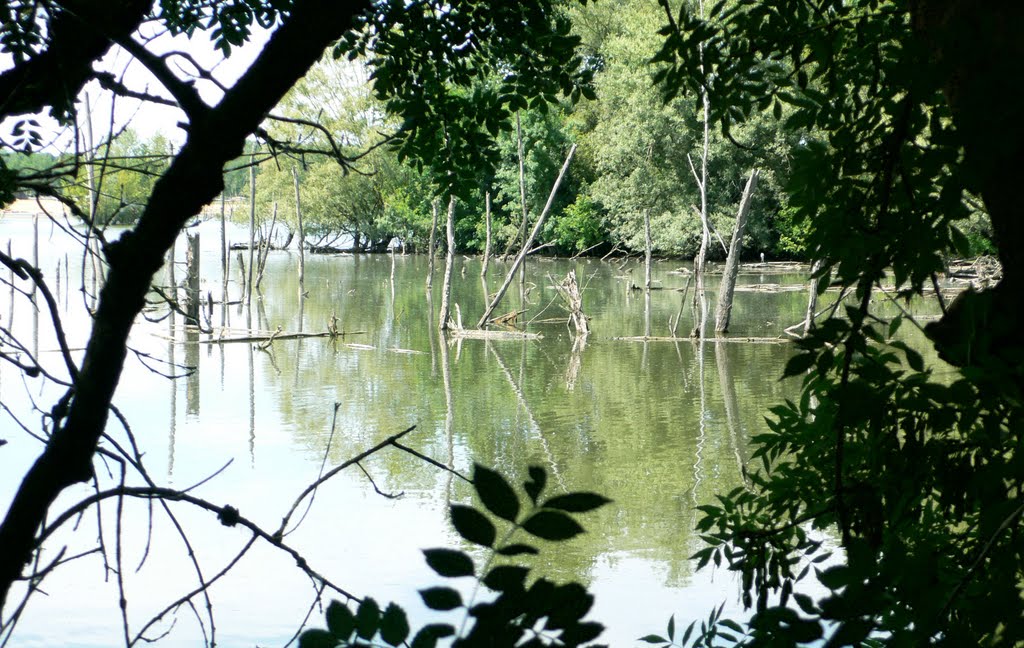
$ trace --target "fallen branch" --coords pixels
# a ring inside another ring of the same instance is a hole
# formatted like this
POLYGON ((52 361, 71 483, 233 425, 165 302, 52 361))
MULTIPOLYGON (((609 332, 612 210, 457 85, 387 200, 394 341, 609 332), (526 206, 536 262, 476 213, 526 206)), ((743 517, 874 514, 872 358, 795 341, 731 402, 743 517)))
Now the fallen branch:
POLYGON ((791 340, 779 337, 725 337, 703 338, 662 336, 633 336, 631 337, 614 337, 610 339, 615 341, 638 342, 692 342, 713 343, 717 342, 734 343, 751 343, 782 344, 787 343, 791 340))

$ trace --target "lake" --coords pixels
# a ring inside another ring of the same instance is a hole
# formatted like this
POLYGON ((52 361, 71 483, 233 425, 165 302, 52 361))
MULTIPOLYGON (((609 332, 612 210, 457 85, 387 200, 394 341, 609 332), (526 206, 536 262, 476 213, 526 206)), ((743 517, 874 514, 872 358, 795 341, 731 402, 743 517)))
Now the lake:
MULTIPOLYGON (((581 581, 597 596, 591 616, 609 627, 602 639, 614 646, 634 645, 639 635, 662 632, 671 613, 682 626, 724 602, 728 612, 740 613, 736 584, 726 570, 695 572, 687 557, 700 548, 694 507, 741 484, 752 436, 766 430, 763 418, 770 406, 798 393, 799 382, 778 380, 792 347, 763 341, 804 318, 806 275, 770 265, 748 266, 740 276, 730 335, 745 341, 634 341, 615 338, 670 335, 670 321, 679 313, 688 261, 657 261, 651 293, 630 289, 644 280, 641 260, 530 259, 524 295, 515 282, 497 313, 525 309, 526 328, 541 340, 444 340, 436 329, 444 262, 437 260, 432 298, 424 286, 428 259, 421 255, 306 256, 305 298, 298 289, 296 252, 271 252, 260 291, 249 304, 213 305, 214 336, 183 331, 182 319, 156 304, 140 319, 115 403, 129 422, 154 482, 181 490, 214 476, 190 493, 219 505, 228 503, 269 531, 275 530, 299 493, 320 473, 412 425, 404 444, 466 475, 478 461, 522 484, 530 464, 546 468, 551 491, 592 490, 613 498, 615 503, 585 517, 586 535, 543 551, 535 567, 549 579, 581 581), (572 268, 577 272, 593 332, 584 346, 576 345, 555 287, 572 268), (324 332, 333 320, 344 337, 277 340, 264 349, 250 343, 208 343, 248 331, 324 332)), ((317 571, 350 592, 404 605, 415 627, 430 618, 415 590, 438 584, 419 550, 461 544, 445 519, 448 502, 470 502, 472 492, 458 478, 398 449, 388 447, 322 485, 293 517, 302 523, 285 538, 317 571)), ((117 543, 116 500, 108 500, 99 514, 111 565, 96 552, 54 570, 26 607, 11 646, 106 646, 124 642, 114 558, 117 543)), ((316 599, 317 590, 286 553, 260 541, 209 590, 218 646, 281 646, 288 642, 316 599)), ((137 499, 124 504, 121 549, 130 632, 133 636, 151 616, 197 585, 197 575, 184 543, 164 512, 137 499)), ((31 429, 60 392, 5 365, 0 366, 0 400, 8 410, 1 428, 0 500, 5 504, 41 445, 14 424, 15 415, 31 429)), ((86 338, 91 270, 74 241, 47 222, 40 222, 40 265, 59 296, 72 347, 81 348, 86 338)), ((246 530, 221 526, 214 515, 182 503, 171 503, 207 579, 231 562, 251 536, 246 530)), ((198 597, 148 630, 163 646, 198 645, 211 633, 206 599, 198 597)), ((45 313, 36 318, 24 298, 17 299, 13 329, 58 377, 62 366, 45 313)), ((452 300, 471 327, 485 307, 479 257, 456 256, 452 300)), ((93 511, 55 534, 48 557, 66 544, 68 556, 97 548, 97 514, 93 511)), ((222 297, 218 224, 201 224, 203 292, 222 297)), ((0 223, 0 243, 10 238, 14 255, 32 259, 32 221, 7 218, 0 223)), ((116 486, 122 468, 111 460, 96 460, 103 487, 116 486)), ((509 264, 491 261, 486 290, 497 291, 509 264)), ((58 508, 68 506, 92 491, 83 484, 59 499, 58 508)), ((239 300, 237 260, 233 252, 229 300, 239 300)), ((9 319, 10 293, 0 288, 0 323, 9 319)), ((108 433, 120 444, 129 442, 113 418, 108 433)), ((693 318, 684 308, 679 333, 686 336, 693 318)), ((709 299, 713 311, 717 278, 711 277, 709 299)), ((245 241, 244 231, 232 227, 231 241, 245 241)), ((316 608, 310 623, 322 627, 322 609, 316 608)), ((184 276, 182 238, 176 277, 184 276)))

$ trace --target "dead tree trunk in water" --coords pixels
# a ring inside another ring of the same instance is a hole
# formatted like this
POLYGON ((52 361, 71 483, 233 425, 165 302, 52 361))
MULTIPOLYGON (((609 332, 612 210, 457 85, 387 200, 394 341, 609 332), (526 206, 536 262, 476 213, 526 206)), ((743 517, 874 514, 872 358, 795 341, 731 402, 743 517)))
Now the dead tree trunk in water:
POLYGON ((543 225, 550 210, 557 192, 576 150, 576 144, 573 144, 557 177, 545 206, 528 238, 524 243, 501 287, 478 322, 478 328, 485 326, 513 280, 516 272, 528 253, 533 242, 543 225))
POLYGON ((300 295, 304 294, 304 276, 305 270, 304 255, 305 239, 300 197, 299 181, 296 168, 293 166, 292 171, 295 196, 295 201, 298 231, 299 237, 298 243, 299 259, 298 278, 300 295))
POLYGON ((432 223, 429 237, 428 252, 428 270, 426 280, 426 287, 429 291, 432 287, 432 282, 434 270, 434 263, 436 251, 436 234, 438 218, 438 200, 435 198, 432 202, 432 223))
POLYGON ((252 292, 254 261, 255 237, 256 188, 255 183, 256 178, 254 160, 252 154, 250 157, 250 204, 249 237, 248 274, 245 289, 245 302, 250 304, 252 292))
POLYGON ((264 275, 267 260, 272 244, 273 236, 275 231, 278 208, 278 202, 274 201, 272 211, 272 221, 267 236, 266 240, 262 240, 262 231, 260 245, 257 251, 257 267, 255 283, 255 287, 259 292, 264 275))
POLYGON ((226 280, 229 269, 229 256, 226 239, 226 213, 225 196, 223 192, 221 193, 220 236, 221 259, 222 275, 226 280))
POLYGON ((199 325, 200 296, 199 273, 200 249, 199 250, 200 236, 197 232, 195 235, 186 235, 187 240, 186 257, 186 279, 185 283, 186 291, 185 308, 187 319, 186 323, 195 326, 199 325))
POLYGON ((750 206, 751 197, 756 186, 759 175, 759 170, 753 169, 743 192, 731 241, 717 301, 715 332, 720 333, 725 333, 729 327, 735 285, 739 267, 742 248, 742 238, 750 206))
POLYGON ((644 287, 646 291, 650 291, 651 287, 651 274, 652 252, 652 240, 650 222, 650 209, 645 209, 644 214, 645 244, 645 280, 644 287))
POLYGON ((821 278, 815 278, 814 276, 820 269, 822 264, 820 260, 816 260, 812 265, 811 272, 812 277, 809 283, 809 294, 808 303, 803 330, 803 336, 806 337, 814 326, 814 321, 818 296, 821 291, 820 286, 821 278))
POLYGON ((491 195, 489 190, 485 194, 485 218, 486 234, 485 247, 482 265, 481 276, 485 278, 488 269, 491 246, 492 225, 491 220, 491 195))
POLYGON ((438 326, 441 331, 445 331, 449 329, 451 279, 454 261, 454 222, 455 200, 453 195, 449 201, 446 223, 446 239, 447 245, 442 293, 438 326))
MULTIPOLYGON (((526 200, 525 164, 524 145, 521 130, 520 115, 517 110, 516 117, 517 149, 519 173, 519 184, 521 204, 522 218, 519 237, 526 248, 526 232, 528 221, 528 211, 526 200)), ((521 264, 520 275, 520 290, 521 294, 525 294, 526 261, 525 256, 521 264)))
POLYGON ((577 337, 586 338, 590 332, 588 319, 584 313, 582 306, 582 294, 577 281, 575 270, 570 270, 566 277, 559 286, 560 291, 568 304, 570 315, 570 321, 573 325, 577 337))
MULTIPOLYGON (((699 317, 690 337, 703 337, 707 318, 707 303, 704 282, 704 269, 707 251, 710 241, 710 232, 707 195, 707 163, 709 151, 709 132, 710 102, 706 88, 701 87, 703 138, 701 157, 701 170, 699 176, 688 155, 690 166, 699 187, 701 204, 700 209, 700 216, 702 227, 702 234, 700 247, 694 263, 695 291, 692 305, 695 317, 699 317)), ((702 42, 698 50, 701 74, 705 74, 703 53, 704 49, 702 42)), ((699 4, 700 18, 704 19, 704 1, 700 0, 699 4)))

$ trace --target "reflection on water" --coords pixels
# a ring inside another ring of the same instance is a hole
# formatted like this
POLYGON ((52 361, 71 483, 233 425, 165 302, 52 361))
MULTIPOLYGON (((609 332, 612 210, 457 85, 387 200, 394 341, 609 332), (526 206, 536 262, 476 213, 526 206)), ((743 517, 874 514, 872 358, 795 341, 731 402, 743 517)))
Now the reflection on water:
MULTIPOLYGON (((226 303, 241 298, 237 279, 223 283, 218 233, 203 237, 202 292, 222 293, 211 324, 237 335, 243 330, 324 333, 334 317, 344 337, 279 340, 263 350, 250 343, 212 343, 209 334, 181 333, 180 318, 138 325, 132 347, 165 361, 197 368, 184 379, 170 382, 130 358, 116 401, 133 425, 155 479, 187 488, 233 460, 228 469, 196 492, 211 501, 234 505, 256 522, 273 530, 302 488, 316 477, 324 452, 333 465, 413 424, 407 444, 466 475, 475 461, 496 467, 521 484, 531 463, 546 467, 554 489, 599 491, 616 501, 588 519, 589 534, 542 557, 549 577, 587 582, 598 596, 594 616, 607 624, 612 645, 631 645, 636 637, 661 629, 669 614, 697 619, 723 600, 735 605, 734 585, 724 574, 693 574, 688 558, 700 545, 693 532, 696 505, 740 484, 751 435, 763 429, 767 407, 794 393, 795 384, 776 380, 791 351, 786 345, 705 341, 624 341, 614 337, 667 337, 693 328, 693 313, 707 312, 701 304, 684 313, 686 277, 670 262, 655 264, 653 279, 665 289, 632 296, 622 262, 534 259, 520 296, 507 298, 507 311, 525 304, 527 320, 553 302, 534 327, 543 340, 451 340, 435 331, 433 298, 424 289, 427 259, 403 255, 307 257, 304 298, 299 290, 295 259, 284 251, 270 254, 262 287, 250 306, 226 303), (550 321, 559 301, 552 279, 576 270, 593 334, 578 344, 565 322, 550 321), (335 403, 338 417, 336 434, 328 445, 335 403)), ((414 589, 432 583, 418 549, 457 542, 445 521, 445 502, 469 497, 466 485, 406 454, 387 449, 362 464, 384 493, 406 492, 398 501, 381 498, 360 471, 345 472, 321 488, 307 520, 288 538, 319 571, 350 590, 405 604, 417 622, 427 617, 414 589)), ((284 644, 316 595, 285 554, 260 545, 211 591, 220 645, 284 644)), ((116 585, 106 581, 100 559, 85 559, 53 575, 48 596, 34 599, 25 616, 19 645, 108 645, 120 635, 116 585)), ((140 622, 194 585, 186 551, 163 517, 155 516, 150 540, 147 507, 129 502, 125 545, 137 565, 148 542, 152 544, 145 568, 127 576, 129 613, 140 622)), ((806 292, 743 292, 743 283, 803 284, 803 275, 741 275, 731 324, 734 337, 774 336, 804 315, 806 292)), ((204 569, 215 574, 249 538, 202 513, 179 508, 204 569)), ((481 291, 479 260, 457 256, 452 297, 467 323, 475 320, 509 268, 494 259, 481 291)), ((53 401, 52 390, 10 379, 14 371, 0 367, 2 401, 17 411, 53 401)), ((5 432, 4 465, 23 467, 38 450, 38 443, 5 432)), ((201 638, 194 615, 184 609, 163 645, 194 645, 201 638)), ((40 259, 48 278, 71 250, 64 285, 82 274, 72 247, 56 245, 54 259, 40 259)), ((73 346, 85 340, 83 301, 66 298, 73 346)), ((38 343, 45 363, 55 365, 54 343, 44 322, 38 343)), ((6 501, 20 478, 19 467, 0 476, 0 498, 6 501)), ((33 319, 20 301, 13 328, 27 334, 33 319)), ((5 223, 18 255, 27 233, 23 226, 5 223)), ((96 532, 84 527, 66 538, 88 546, 96 532)))

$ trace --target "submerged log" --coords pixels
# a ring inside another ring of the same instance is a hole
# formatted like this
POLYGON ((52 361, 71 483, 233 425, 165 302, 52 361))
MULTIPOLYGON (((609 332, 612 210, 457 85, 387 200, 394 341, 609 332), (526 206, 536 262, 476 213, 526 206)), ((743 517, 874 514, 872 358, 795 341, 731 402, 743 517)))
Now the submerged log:
POLYGON ((499 340, 526 340, 543 339, 543 334, 522 331, 478 329, 450 328, 447 333, 453 338, 472 339, 499 340))
POLYGON ((636 342, 675 342, 706 343, 724 342, 725 343, 752 343, 775 344, 782 344, 790 342, 789 338, 771 337, 721 337, 713 338, 687 337, 653 336, 633 336, 631 337, 614 337, 610 339, 615 341, 636 342))

